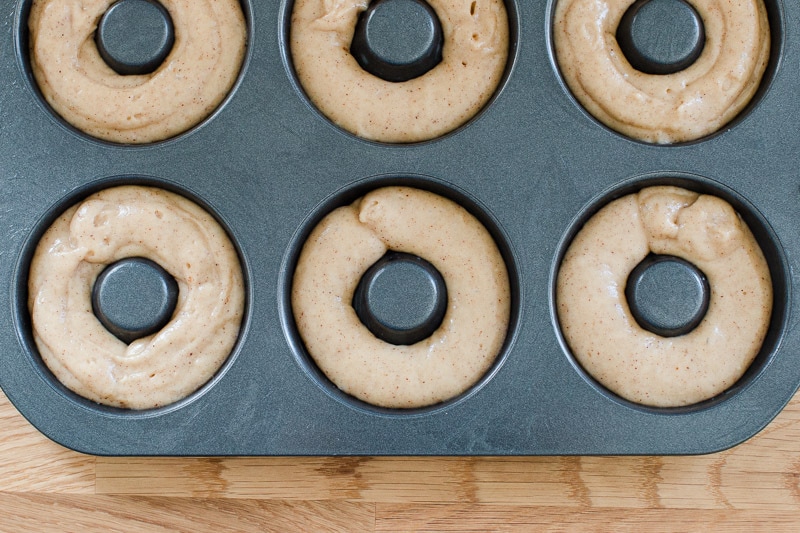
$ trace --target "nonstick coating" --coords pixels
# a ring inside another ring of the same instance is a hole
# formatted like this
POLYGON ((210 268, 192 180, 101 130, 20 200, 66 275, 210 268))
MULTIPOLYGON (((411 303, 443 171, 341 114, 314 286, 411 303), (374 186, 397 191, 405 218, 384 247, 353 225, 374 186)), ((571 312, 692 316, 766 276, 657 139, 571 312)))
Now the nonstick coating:
POLYGON ((457 131, 433 141, 408 145, 390 145, 364 141, 335 127, 311 106, 294 80, 286 42, 291 2, 244 2, 250 30, 248 54, 239 84, 213 116, 191 131, 168 141, 135 147, 93 140, 63 124, 42 101, 27 70, 27 1, 7 2, 0 16, 0 221, 6 233, 0 249, 1 298, 6 308, 0 315, 0 387, 24 416, 51 439, 85 453, 121 455, 389 455, 697 454, 725 449, 756 434, 785 406, 800 384, 800 329, 797 324, 800 259, 800 137, 797 125, 800 114, 800 46, 800 3, 769 0, 774 50, 766 80, 753 105, 723 131, 695 143, 658 147, 630 140, 595 122, 568 94, 553 59, 550 31, 553 1, 509 1, 512 25, 511 63, 502 89, 478 117, 457 131), (198 392, 173 406, 138 413, 100 407, 71 394, 45 369, 33 345, 27 308, 27 268, 37 240, 52 219, 70 205, 105 186, 138 183, 158 185, 191 197, 217 216, 239 248, 247 282, 247 307, 239 344, 220 373, 198 392), (288 300, 293 266, 304 237, 322 216, 376 186, 411 183, 454 198, 491 228, 509 266, 514 294, 511 331, 500 359, 474 390, 444 405, 408 412, 376 409, 353 400, 334 388, 311 363, 296 333, 288 300), (613 198, 651 184, 676 184, 726 197, 750 225, 767 255, 775 284, 775 310, 766 346, 742 382, 720 397, 687 409, 659 410, 632 405, 605 391, 580 369, 560 336, 553 299, 557 266, 571 238, 589 216, 613 198))

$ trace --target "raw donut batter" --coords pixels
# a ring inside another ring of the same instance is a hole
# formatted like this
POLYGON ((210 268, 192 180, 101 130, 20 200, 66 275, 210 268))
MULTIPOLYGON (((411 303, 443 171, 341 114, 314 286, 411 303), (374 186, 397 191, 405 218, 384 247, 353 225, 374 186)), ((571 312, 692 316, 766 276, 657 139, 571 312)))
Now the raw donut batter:
POLYGON ((341 390, 371 404, 393 408, 419 407, 442 402, 465 391, 483 376, 497 356, 506 337, 510 312, 510 287, 505 263, 491 236, 479 221, 456 203, 433 193, 406 187, 388 187, 373 191, 351 205, 335 209, 317 225, 305 243, 295 271, 292 293, 292 307, 298 329, 308 351, 319 367, 341 390), (441 273, 447 286, 448 306, 442 325, 430 337, 411 346, 393 345, 378 339, 362 324, 352 306, 353 294, 364 272, 390 249, 410 253, 427 260, 441 273))
POLYGON ((243 277, 236 250, 219 224, 203 209, 181 196, 159 189, 136 186, 123 186, 103 190, 70 208, 55 221, 38 244, 29 272, 29 309, 32 317, 33 335, 41 357, 59 381, 78 394, 96 402, 117 407, 144 409, 167 405, 189 395, 210 379, 227 358, 238 336, 244 305, 243 277), (93 282, 106 266, 126 257, 144 257, 158 263, 177 280, 179 288, 178 302, 171 321, 159 332, 126 345, 105 329, 93 313, 91 299, 93 282))
POLYGON ((635 70, 626 59, 616 40, 616 32, 621 19, 635 0, 558 0, 555 11, 553 37, 558 66, 573 95, 593 116, 614 130, 633 138, 652 143, 673 143, 694 140, 717 131, 731 120, 747 105, 758 88, 769 58, 770 46, 770 29, 763 0, 688 0, 702 18, 706 36, 705 46, 701 55, 690 67, 672 74, 652 75, 635 70))
POLYGON ((740 378, 759 351, 769 325, 772 307, 772 283, 766 260, 750 230, 728 203, 714 196, 702 195, 675 187, 651 187, 610 203, 589 219, 573 240, 562 261, 557 282, 557 310, 562 332, 574 356, 584 369, 607 388, 630 401, 651 406, 666 407, 689 405, 708 399, 726 390, 740 378), (708 310, 701 323, 690 333, 677 337, 662 337, 641 328, 631 314, 625 295, 625 286, 630 272, 650 253, 675 256, 689 261, 707 276, 711 292, 708 310))
POLYGON ((316 107, 334 123, 356 135, 371 140, 393 143, 417 142, 438 137, 462 125, 476 114, 495 92, 506 66, 509 34, 506 10, 502 0, 427 0, 440 19, 444 37, 443 58, 440 64, 420 77, 397 83, 386 81, 363 70, 350 53, 350 46, 359 14, 369 6, 368 0, 295 0, 291 22, 291 52, 294 68, 302 88, 316 107))
POLYGON ((72 125, 92 136, 117 143, 146 143, 166 139, 191 128, 212 113, 231 89, 241 68, 246 44, 245 20, 238 0, 159 0, 171 15, 176 39, 172 50, 160 67, 152 73, 143 75, 119 75, 107 65, 98 52, 94 37, 99 20, 115 0, 33 0, 29 18, 31 67, 41 93, 55 112, 72 125))

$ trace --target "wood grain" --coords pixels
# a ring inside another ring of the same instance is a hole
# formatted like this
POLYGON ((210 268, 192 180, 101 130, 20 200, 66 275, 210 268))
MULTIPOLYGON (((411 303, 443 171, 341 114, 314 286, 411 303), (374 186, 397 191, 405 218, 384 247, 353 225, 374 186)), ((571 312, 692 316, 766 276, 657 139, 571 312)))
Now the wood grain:
POLYGON ((13 407, 0 390, 0 492, 23 491, 70 494, 75 493, 90 494, 94 492, 95 480, 95 459, 68 450, 46 438, 29 424, 13 407))
POLYGON ((335 530, 372 531, 375 526, 374 504, 346 502, 302 502, 296 503, 204 498, 199 499, 154 497, 146 498, 70 495, 0 493, 0 506, 4 511, 0 519, 1 531, 74 531, 83 533, 116 531, 123 532, 149 532, 178 531, 192 533, 207 531, 270 532, 335 530))
POLYGON ((124 458, 84 456, 61 447, 40 434, 0 394, 0 532, 41 531, 269 531, 697 531, 797 530, 800 526, 800 395, 762 433, 736 448, 715 455, 680 457, 521 457, 499 458, 356 457, 264 458, 124 458))
POLYGON ((416 507, 380 505, 377 510, 376 531, 381 532, 399 531, 474 532, 496 531, 503 532, 604 532, 615 533, 668 532, 683 531, 742 532, 765 531, 771 526, 780 531, 796 531, 798 520, 797 514, 789 513, 704 510, 671 510, 655 509, 633 510, 582 510, 548 509, 543 512, 541 508, 526 506, 481 506, 445 505, 416 507))

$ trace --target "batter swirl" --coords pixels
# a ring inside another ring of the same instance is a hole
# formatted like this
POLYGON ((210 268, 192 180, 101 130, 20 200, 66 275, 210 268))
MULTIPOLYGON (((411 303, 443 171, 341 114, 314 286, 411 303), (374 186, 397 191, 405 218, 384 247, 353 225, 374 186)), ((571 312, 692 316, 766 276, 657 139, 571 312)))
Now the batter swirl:
POLYGON ((557 280, 557 310, 562 332, 574 356, 584 369, 608 389, 633 402, 661 407, 690 405, 710 398, 729 388, 742 376, 759 351, 768 329, 772 308, 772 282, 765 258, 750 230, 728 203, 714 196, 702 195, 675 187, 651 187, 609 203, 590 219, 572 241, 562 261, 557 280), (701 323, 688 334, 676 337, 661 337, 640 327, 632 316, 625 295, 625 286, 630 272, 650 253, 675 256, 689 261, 706 275, 711 291, 708 309, 701 323))
POLYGON ((225 232, 207 212, 183 197, 163 190, 137 186, 123 186, 103 190, 70 208, 55 221, 38 243, 29 272, 29 303, 35 343, 44 362, 64 385, 78 394, 99 403, 123 408, 144 409, 167 405, 188 395, 207 382, 227 358, 237 339, 244 308, 243 279, 237 253, 225 232), (179 287, 178 301, 171 320, 161 331, 126 345, 104 328, 93 312, 91 294, 94 281, 106 266, 126 257, 144 257, 157 263, 175 278, 179 287))

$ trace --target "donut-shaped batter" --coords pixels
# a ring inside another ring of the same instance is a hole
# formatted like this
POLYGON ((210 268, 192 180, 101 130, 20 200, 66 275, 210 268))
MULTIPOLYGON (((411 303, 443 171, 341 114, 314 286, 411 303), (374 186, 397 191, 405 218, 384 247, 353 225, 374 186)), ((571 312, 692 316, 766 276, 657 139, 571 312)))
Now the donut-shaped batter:
POLYGON ((711 398, 732 386, 743 374, 759 351, 769 325, 772 307, 772 283, 766 260, 751 231, 728 203, 714 196, 702 195, 675 187, 651 187, 609 203, 589 219, 570 244, 558 272, 556 303, 561 330, 574 356, 584 369, 603 385, 623 398, 648 406, 669 407, 689 405, 711 398), (675 256, 690 262, 705 274, 710 288, 710 304, 700 324, 688 334, 675 337, 661 337, 640 327, 632 315, 624 292, 630 272, 650 253, 675 256))
POLYGON ((233 86, 242 65, 246 43, 245 20, 238 0, 159 0, 171 15, 175 36, 173 48, 162 64, 153 73, 141 75, 120 75, 110 68, 100 56, 94 38, 99 19, 116 0, 33 0, 28 22, 30 37, 30 58, 33 74, 42 94, 54 111, 73 126, 97 138, 120 143, 146 143, 165 139, 191 128, 214 111, 233 86))
POLYGON ((336 124, 354 134, 367 139, 391 143, 417 142, 438 137, 465 123, 481 109, 494 93, 502 77, 507 61, 509 32, 507 16, 503 0, 426 0, 439 18, 444 36, 443 59, 438 65, 423 75, 404 82, 389 82, 364 71, 349 51, 359 14, 369 6, 369 0, 295 0, 291 20, 291 55, 298 79, 308 97, 320 111, 336 124))
POLYGON ((496 358, 506 336, 510 313, 510 289, 506 266, 492 237, 479 221, 456 203, 433 193, 408 187, 386 187, 371 192, 352 204, 332 211, 315 227, 302 249, 293 279, 292 304, 296 324, 308 352, 325 375, 344 392, 371 404, 392 408, 411 408, 436 404, 464 392, 484 374, 496 358), (427 260, 442 274, 447 288, 448 304, 442 324, 430 337, 410 346, 390 344, 375 337, 360 321, 352 305, 354 291, 366 270, 389 250, 410 253, 427 260))
POLYGON ((689 67, 673 74, 653 75, 634 70, 616 41, 616 34, 621 18, 635 0, 557 0, 553 30, 555 52, 559 68, 573 95, 593 116, 611 128, 630 137, 651 143, 672 143, 694 140, 717 131, 735 117, 748 103, 758 88, 769 58, 770 46, 770 29, 763 0, 687 0, 702 18, 706 37, 705 46, 699 58, 689 67))
POLYGON ((237 253, 222 227, 203 209, 181 196, 159 189, 137 186, 122 186, 103 190, 65 211, 48 229, 37 246, 29 272, 29 306, 35 343, 43 360, 59 381, 76 393, 98 403, 132 409, 146 409, 170 404, 190 394, 208 381, 226 359, 237 339, 244 308, 243 278, 237 253), (93 313, 91 294, 94 281, 106 266, 126 257, 144 257, 156 262, 176 279, 179 287, 178 301, 170 322, 161 331, 126 345, 106 330, 93 313))

